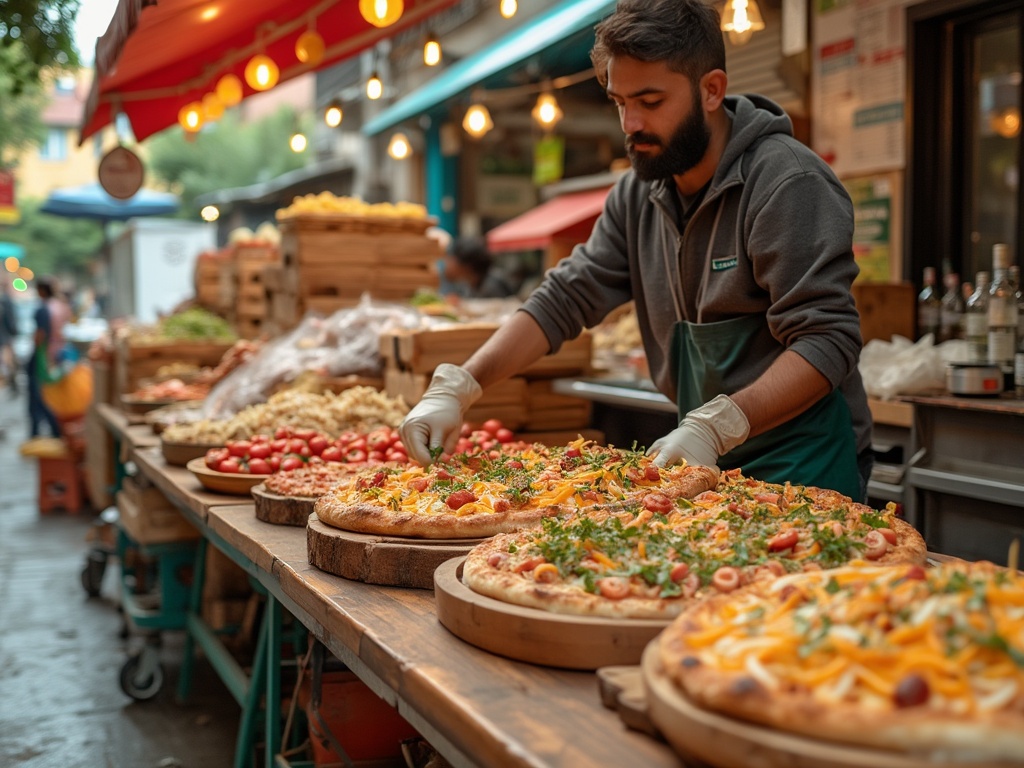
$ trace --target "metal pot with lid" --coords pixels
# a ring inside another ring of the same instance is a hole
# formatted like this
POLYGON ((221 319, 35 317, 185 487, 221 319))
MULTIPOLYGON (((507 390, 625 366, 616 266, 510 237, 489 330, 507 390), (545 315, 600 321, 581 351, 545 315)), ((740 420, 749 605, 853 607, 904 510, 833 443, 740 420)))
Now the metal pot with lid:
POLYGON ((1004 378, 1000 366, 986 363, 950 363, 946 370, 946 388, 952 395, 975 396, 997 396, 1003 392, 1004 386, 1004 378))

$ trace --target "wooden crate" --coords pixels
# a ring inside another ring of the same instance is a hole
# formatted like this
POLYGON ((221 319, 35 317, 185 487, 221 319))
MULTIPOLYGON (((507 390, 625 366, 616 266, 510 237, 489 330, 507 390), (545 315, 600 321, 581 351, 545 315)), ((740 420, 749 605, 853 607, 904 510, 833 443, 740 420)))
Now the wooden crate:
POLYGON ((238 334, 241 338, 250 340, 260 338, 266 331, 264 321, 262 317, 250 317, 238 316, 235 321, 235 327, 238 334))
POLYGON ((154 376, 161 367, 174 363, 184 363, 199 366, 215 367, 224 355, 232 346, 233 342, 195 342, 179 341, 160 344, 132 345, 129 338, 121 337, 115 345, 114 376, 114 401, 122 394, 129 393, 137 389, 141 380, 154 376))

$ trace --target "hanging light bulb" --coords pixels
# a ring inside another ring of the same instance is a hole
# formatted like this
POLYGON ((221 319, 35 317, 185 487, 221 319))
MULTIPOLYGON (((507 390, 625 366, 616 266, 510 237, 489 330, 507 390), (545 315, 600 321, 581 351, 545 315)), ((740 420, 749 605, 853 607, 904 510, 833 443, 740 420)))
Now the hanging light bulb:
POLYGON ((230 107, 236 105, 242 100, 243 92, 241 82, 237 76, 229 73, 221 77, 218 81, 215 88, 215 92, 222 104, 226 107, 230 107))
POLYGON ((343 118, 343 111, 340 101, 334 100, 329 104, 324 113, 324 120, 327 126, 334 128, 338 127, 341 123, 343 118))
POLYGON ((383 91, 383 84, 377 72, 375 70, 371 75, 366 84, 366 94, 369 99, 374 100, 381 98, 383 91))
POLYGON ((307 148, 308 142, 306 136, 300 130, 296 130, 291 136, 289 141, 289 145, 292 151, 296 153, 301 153, 307 148))
POLYGON ((404 133, 396 132, 392 137, 387 150, 390 157, 396 160, 403 160, 410 156, 412 152, 411 146, 408 139, 404 133))
POLYGON ((499 10, 503 18, 509 19, 515 15, 518 9, 518 5, 517 0, 500 0, 499 10))
POLYGON ((532 117, 542 126, 547 129, 551 128, 565 116, 552 92, 546 91, 539 95, 537 102, 531 112, 532 117))
POLYGON ((441 62, 442 54, 440 43, 434 35, 429 33, 424 44, 423 55, 424 64, 428 66, 435 66, 441 62))
POLYGON ((325 43, 321 35, 311 28, 302 33, 296 41, 295 46, 295 53, 297 58, 300 62, 314 66, 318 64, 323 58, 325 50, 325 43))
POLYGON ((394 24, 402 15, 404 8, 403 0, 359 0, 359 10, 364 19, 374 26, 382 28, 394 24))
POLYGON ((467 111, 462 124, 464 129, 474 138, 480 138, 493 128, 494 125, 489 112, 485 106, 481 104, 474 104, 467 111))
POLYGON ((203 121, 203 111, 202 104, 196 100, 187 104, 180 109, 178 115, 178 123, 189 133, 195 133, 202 127, 203 121))
POLYGON ((215 92, 204 94, 201 102, 203 115, 205 121, 216 121, 222 117, 224 110, 224 104, 215 92))
POLYGON ((275 62, 268 56, 261 53, 253 56, 246 65, 244 75, 246 83, 256 91, 265 91, 271 89, 277 84, 279 77, 279 69, 275 62))
POLYGON ((217 220, 221 214, 216 205, 208 205, 201 208, 200 215, 203 220, 207 222, 212 222, 217 220))
POLYGON ((758 6, 756 0, 727 0, 721 18, 721 29, 728 33, 730 41, 735 45, 741 45, 746 43, 755 31, 763 30, 765 25, 758 6))

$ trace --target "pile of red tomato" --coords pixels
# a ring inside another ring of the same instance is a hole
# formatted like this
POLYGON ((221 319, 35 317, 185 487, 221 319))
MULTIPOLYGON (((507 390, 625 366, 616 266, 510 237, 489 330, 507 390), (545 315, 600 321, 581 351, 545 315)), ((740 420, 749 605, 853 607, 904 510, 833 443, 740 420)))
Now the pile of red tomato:
MULTIPOLYGON (((227 442, 224 447, 211 449, 205 455, 206 466, 212 470, 232 474, 270 474, 280 471, 289 471, 314 463, 380 464, 385 462, 408 463, 408 455, 396 428, 383 427, 364 433, 346 431, 334 439, 316 431, 279 427, 272 437, 268 435, 255 435, 248 439, 227 442)), ((490 419, 475 430, 470 424, 462 426, 456 452, 475 453, 491 450, 501 443, 513 442, 515 436, 496 419, 490 419)))

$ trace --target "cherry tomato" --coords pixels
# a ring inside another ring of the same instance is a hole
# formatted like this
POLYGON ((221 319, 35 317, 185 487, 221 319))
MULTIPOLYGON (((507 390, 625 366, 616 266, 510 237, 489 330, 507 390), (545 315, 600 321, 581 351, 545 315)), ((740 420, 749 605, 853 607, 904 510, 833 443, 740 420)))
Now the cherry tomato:
POLYGON ((281 461, 280 468, 281 471, 290 471, 303 467, 304 463, 301 459, 293 456, 289 456, 281 461))
POLYGON ((252 445, 251 441, 244 440, 228 442, 227 446, 230 455, 242 458, 247 456, 252 445))
POLYGON ((283 453, 287 451, 288 439, 284 438, 278 438, 271 443, 271 447, 273 451, 279 453, 283 453))
POLYGON ((467 438, 471 435, 473 429, 472 425, 465 421, 460 428, 460 437, 467 438))
POLYGON ((208 468, 216 470, 220 462, 229 457, 230 454, 226 448, 215 448, 208 450, 205 456, 205 463, 208 468))
POLYGON ((499 443, 506 444, 514 441, 514 433, 510 430, 506 428, 502 428, 495 431, 494 436, 499 443))
POLYGON ((293 433, 290 427, 280 427, 275 430, 274 435, 275 439, 285 439, 291 437, 293 433))
POLYGON ((360 450, 365 452, 367 449, 367 441, 365 437, 359 436, 348 443, 346 447, 350 450, 360 450))
POLYGON ((275 472, 279 471, 281 463, 281 457, 273 455, 266 459, 266 461, 270 468, 271 472, 275 472))
POLYGON ((268 443, 263 442, 259 443, 254 443, 251 447, 248 454, 251 459, 265 459, 271 455, 272 451, 272 446, 268 443))
POLYGON ((564 456, 567 458, 579 458, 582 454, 580 450, 576 448, 570 448, 565 451, 564 456))
POLYGON ((489 433, 492 437, 496 437, 498 430, 504 429, 504 426, 500 420, 491 418, 487 420, 481 425, 481 429, 489 433))
POLYGON ((323 460, 327 462, 342 462, 344 459, 344 454, 341 447, 334 445, 326 447, 320 455, 323 460))
POLYGON ((299 454, 302 448, 308 449, 308 445, 306 441, 298 438, 292 438, 287 441, 286 452, 299 454))
POLYGON ((270 464, 265 460, 261 458, 252 458, 249 462, 248 469, 253 474, 270 474, 272 471, 270 464))
POLYGON ((477 501, 477 497, 469 490, 458 490, 451 494, 446 501, 447 506, 454 511, 469 503, 477 501))
POLYGON ((300 430, 295 430, 292 435, 296 438, 303 440, 307 442, 317 435, 316 431, 312 429, 304 429, 300 430))
POLYGON ((390 430, 375 430, 366 435, 366 440, 367 448, 371 451, 384 451, 392 442, 390 430))
POLYGON ((466 453, 470 451, 473 447, 473 443, 469 439, 465 437, 460 437, 456 444, 455 453, 466 453))
POLYGON ((346 430, 339 435, 336 442, 341 446, 346 445, 360 436, 357 432, 350 430, 346 430))
POLYGON ((393 462, 404 463, 408 462, 408 457, 405 451, 400 451, 392 449, 385 454, 386 461, 393 462))
POLYGON ((367 455, 365 450, 353 448, 350 447, 345 454, 345 461, 351 463, 365 462, 367 459, 367 455))
POLYGON ((308 442, 311 452, 315 455, 321 455, 325 449, 329 446, 330 442, 327 438, 321 435, 314 435, 308 442))
POLYGON ((224 473, 228 473, 235 474, 241 472, 241 466, 236 458, 233 457, 222 460, 216 468, 217 471, 224 473))
POLYGON ((370 450, 367 455, 367 459, 370 461, 383 462, 386 455, 384 451, 380 450, 370 450))

